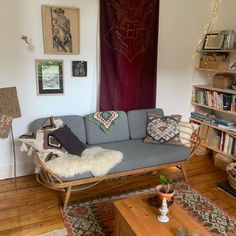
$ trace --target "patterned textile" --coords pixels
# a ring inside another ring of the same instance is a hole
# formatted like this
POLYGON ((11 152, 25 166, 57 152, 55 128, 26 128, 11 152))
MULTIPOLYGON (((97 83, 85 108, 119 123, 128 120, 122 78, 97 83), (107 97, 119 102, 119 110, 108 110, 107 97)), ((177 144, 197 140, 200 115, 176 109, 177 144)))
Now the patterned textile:
POLYGON ((107 111, 105 112, 97 112, 89 116, 89 120, 96 124, 97 125, 106 133, 108 133, 112 128, 120 117, 121 117, 121 113, 116 111, 107 111))
POLYGON ((195 130, 199 128, 199 125, 187 122, 182 122, 181 120, 178 124, 178 128, 180 132, 180 136, 179 138, 182 144, 188 147, 190 146, 190 142, 192 135, 195 130))
POLYGON ((34 133, 30 133, 24 134, 19 137, 19 140, 30 148, 32 148, 38 151, 43 154, 44 153, 51 153, 59 155, 61 155, 67 152, 58 141, 54 137, 50 135, 50 131, 51 132, 57 129, 62 125, 62 121, 59 119, 55 119, 57 118, 49 117, 44 123, 41 128, 34 133))
POLYGON ((176 203, 177 203, 186 211, 200 224, 208 230, 212 235, 219 236, 236 236, 236 220, 232 218, 223 211, 217 207, 211 202, 207 199, 202 196, 188 185, 184 183, 178 183, 175 187, 176 193, 174 198, 176 203))
MULTIPOLYGON (((155 193, 155 188, 147 188, 140 191, 138 191, 106 198, 98 199, 68 206, 65 211, 61 210, 64 222, 66 226, 69 236, 80 236, 84 235, 95 236, 111 236, 114 229, 115 220, 114 217, 114 206, 112 201, 133 195, 144 194, 144 193, 151 194, 155 193)), ((175 204, 179 204, 187 213, 191 215, 193 219, 204 227, 208 232, 214 236, 236 236, 236 221, 223 211, 218 208, 211 202, 202 196, 185 183, 181 182, 175 185, 176 192, 174 197, 175 201, 175 204)))
POLYGON ((181 115, 177 115, 167 116, 161 117, 153 113, 148 112, 147 117, 147 135, 144 140, 145 143, 149 143, 172 144, 176 144, 180 145, 182 143, 179 139, 179 133, 178 124, 181 118, 181 115))

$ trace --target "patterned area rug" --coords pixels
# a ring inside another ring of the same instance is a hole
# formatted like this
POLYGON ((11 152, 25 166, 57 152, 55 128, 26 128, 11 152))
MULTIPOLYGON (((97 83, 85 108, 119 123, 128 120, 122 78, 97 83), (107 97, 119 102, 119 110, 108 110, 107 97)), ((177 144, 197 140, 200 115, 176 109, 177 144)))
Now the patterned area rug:
MULTIPOLYGON (((68 206, 66 211, 62 211, 62 214, 69 236, 111 236, 113 232, 115 220, 114 217, 114 208, 113 201, 119 199, 134 195, 155 193, 155 188, 146 188, 146 189, 125 194, 114 196, 107 198, 98 199, 68 206)), ((200 224, 207 229, 210 234, 217 236, 236 236, 236 220, 231 217, 226 213, 218 208, 210 201, 202 196, 188 185, 184 183, 178 183, 174 186, 176 191, 175 198, 175 203, 180 205, 185 210, 200 224)))

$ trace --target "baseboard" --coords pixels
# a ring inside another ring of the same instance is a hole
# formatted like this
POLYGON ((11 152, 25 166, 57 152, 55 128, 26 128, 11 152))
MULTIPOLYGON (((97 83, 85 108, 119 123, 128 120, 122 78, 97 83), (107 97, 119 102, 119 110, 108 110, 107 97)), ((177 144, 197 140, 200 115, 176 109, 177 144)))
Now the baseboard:
MULTIPOLYGON (((16 165, 16 175, 17 177, 22 176, 29 175, 34 173, 35 164, 30 162, 26 162, 28 163, 21 163, 16 165)), ((0 177, 1 181, 3 179, 13 178, 14 176, 14 167, 13 165, 10 165, 6 166, 1 166, 0 169, 0 177)))

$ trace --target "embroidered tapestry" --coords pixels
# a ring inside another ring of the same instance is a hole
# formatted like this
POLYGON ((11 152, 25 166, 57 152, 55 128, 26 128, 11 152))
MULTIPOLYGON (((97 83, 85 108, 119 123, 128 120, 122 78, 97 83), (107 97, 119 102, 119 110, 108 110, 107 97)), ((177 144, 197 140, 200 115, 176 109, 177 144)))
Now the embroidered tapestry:
POLYGON ((101 63, 100 101, 100 111, 113 110, 123 110, 125 111, 133 109, 154 108, 156 99, 156 79, 157 57, 158 20, 159 10, 159 0, 100 0, 100 21, 101 63))

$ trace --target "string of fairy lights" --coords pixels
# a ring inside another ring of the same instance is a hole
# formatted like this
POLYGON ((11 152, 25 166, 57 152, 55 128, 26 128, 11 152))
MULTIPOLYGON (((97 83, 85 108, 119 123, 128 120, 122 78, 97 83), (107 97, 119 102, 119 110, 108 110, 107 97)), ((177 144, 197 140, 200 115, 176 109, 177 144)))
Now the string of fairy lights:
MULTIPOLYGON (((214 31, 214 26, 218 19, 218 13, 217 15, 221 2, 222 4, 222 0, 213 0, 210 9, 210 15, 208 23, 204 26, 203 33, 203 37, 200 37, 197 42, 197 50, 201 50, 203 41, 204 39, 204 35, 205 35, 214 31)), ((198 57, 199 55, 196 50, 192 57, 194 66, 195 67, 199 65, 199 59, 198 57)), ((211 74, 209 70, 207 73, 207 78, 209 79, 211 76, 211 74)), ((194 70, 193 77, 194 79, 196 72, 196 70, 194 70)))

